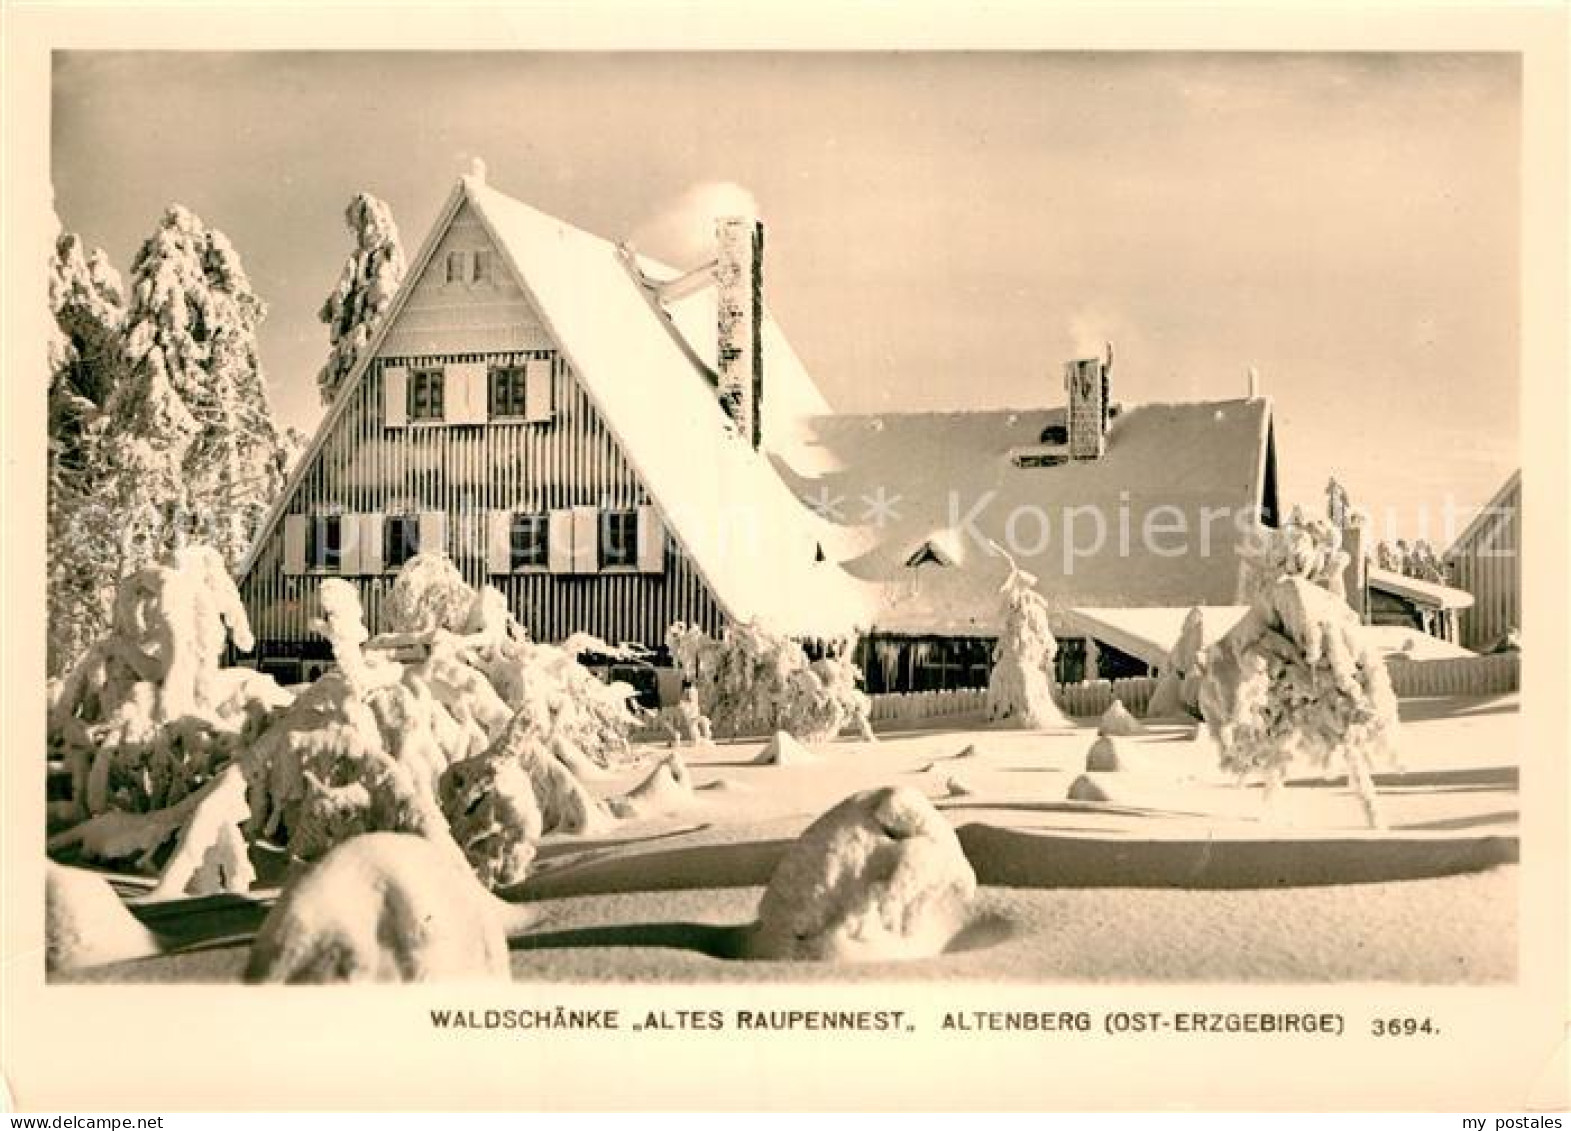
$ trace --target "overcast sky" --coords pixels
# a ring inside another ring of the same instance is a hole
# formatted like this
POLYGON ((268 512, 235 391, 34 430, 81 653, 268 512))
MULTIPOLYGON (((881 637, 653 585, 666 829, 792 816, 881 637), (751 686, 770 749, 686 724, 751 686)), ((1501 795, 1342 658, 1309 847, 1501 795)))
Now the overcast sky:
POLYGON ((314 380, 328 343, 315 314, 350 248, 342 207, 361 189, 390 202, 411 257, 470 157, 483 156, 495 187, 589 230, 676 258, 671 209, 696 184, 736 181, 754 194, 768 228, 765 285, 775 314, 832 403, 847 410, 1061 404, 1061 363, 1085 343, 1113 340, 1115 398, 1131 402, 1243 396, 1251 365, 1276 401, 1284 496, 1319 508, 1326 475, 1336 472, 1363 506, 1395 509, 1410 536, 1420 507, 1479 506, 1518 463, 1519 72, 1511 55, 858 54, 68 53, 56 55, 52 168, 59 218, 125 269, 167 202, 181 201, 231 237, 270 312, 261 337, 274 404, 284 422, 311 431, 320 414, 314 380))

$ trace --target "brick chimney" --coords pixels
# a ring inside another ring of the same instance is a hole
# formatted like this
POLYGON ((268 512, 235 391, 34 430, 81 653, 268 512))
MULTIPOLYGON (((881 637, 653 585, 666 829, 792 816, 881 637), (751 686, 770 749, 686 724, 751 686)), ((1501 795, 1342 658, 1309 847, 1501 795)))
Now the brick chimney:
POLYGON ((1112 356, 1110 346, 1106 360, 1092 358, 1071 360, 1065 366, 1066 417, 1070 458, 1076 460, 1096 460, 1104 454, 1106 433, 1110 416, 1110 373, 1112 356))
POLYGON ((717 358, 718 394, 722 404, 740 432, 755 449, 761 442, 763 363, 761 343, 763 226, 753 217, 726 217, 717 221, 717 253, 714 268, 717 302, 717 358))

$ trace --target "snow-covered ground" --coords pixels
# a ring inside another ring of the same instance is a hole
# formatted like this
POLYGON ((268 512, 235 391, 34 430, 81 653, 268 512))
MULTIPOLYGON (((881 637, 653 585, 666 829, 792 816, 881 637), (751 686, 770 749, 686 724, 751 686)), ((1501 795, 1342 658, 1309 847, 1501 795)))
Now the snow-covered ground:
MULTIPOLYGON (((1237 788, 1217 774, 1212 750, 1190 741, 1191 724, 1153 722, 1146 733, 1117 739, 1130 770, 1080 780, 1096 728, 1085 725, 1032 733, 945 719, 946 729, 886 732, 878 743, 845 740, 815 745, 807 762, 759 764, 763 740, 679 748, 690 781, 644 791, 637 813, 591 835, 547 835, 524 884, 504 894, 539 906, 541 923, 511 945, 514 977, 535 979, 1024 978, 1035 980, 1324 980, 1493 981, 1515 976, 1518 703, 1511 697, 1403 701, 1399 767, 1375 767, 1389 830, 1369 833, 1358 801, 1339 779, 1295 774, 1273 821, 1260 821, 1260 790, 1237 788), (926 792, 955 827, 981 886, 975 922, 950 954, 914 962, 865 966, 739 961, 742 933, 783 850, 814 818, 854 791, 898 783, 926 792)), ((244 968, 247 946, 281 879, 276 861, 258 860, 261 885, 249 900, 227 897, 164 903, 140 914, 173 948, 164 956, 76 972, 70 980, 232 980, 244 968)), ((651 774, 650 763, 591 784, 606 798, 626 794, 651 774)))

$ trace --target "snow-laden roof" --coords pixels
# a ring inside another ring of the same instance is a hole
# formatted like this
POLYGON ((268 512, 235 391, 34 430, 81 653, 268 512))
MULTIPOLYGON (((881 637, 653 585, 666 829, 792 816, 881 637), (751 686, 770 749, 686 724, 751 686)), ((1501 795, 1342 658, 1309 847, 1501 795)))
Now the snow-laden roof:
MULTIPOLYGON (((1191 611, 1190 607, 1145 607, 1141 608, 1074 608, 1065 614, 1065 626, 1068 631, 1093 638, 1153 666, 1165 666, 1169 655, 1181 636, 1184 624, 1191 611)), ((1225 635, 1247 613, 1247 605, 1199 606, 1202 617, 1202 647, 1207 647, 1225 635)))
MULTIPOLYGON (((767 459, 734 432, 702 370, 696 368, 614 244, 547 215, 469 178, 463 191, 504 256, 679 541, 728 615, 788 632, 834 636, 868 624, 875 592, 829 561, 817 561, 828 530, 772 470, 767 459)), ((781 334, 769 321, 765 332, 770 380, 797 390, 798 404, 815 409, 824 404, 803 371, 791 380, 781 334)), ((767 434, 774 406, 766 383, 764 426, 767 434)))
MULTIPOLYGON (((836 636, 851 630, 984 635, 996 632, 1006 565, 989 543, 1005 545, 1058 612, 1077 605, 1188 607, 1232 601, 1238 577, 1235 517, 1260 501, 1271 415, 1268 399, 1132 407, 1114 419, 1103 459, 1050 467, 1017 467, 1014 455, 1044 452, 1042 429, 1064 423, 1063 409, 896 413, 836 416, 766 308, 763 319, 762 447, 757 452, 735 434, 714 393, 715 292, 702 286, 663 303, 638 277, 671 281, 681 274, 514 200, 474 178, 463 179, 410 272, 416 278, 466 200, 492 237, 681 544, 729 617, 799 634, 836 636), (1184 522, 1183 551, 1173 556, 1170 521, 1184 522), (1154 550, 1140 532, 1148 521, 1162 527, 1154 550), (925 544, 941 560, 908 566, 925 544)), ((348 378, 264 528, 265 538, 403 307, 406 285, 348 378)))
MULTIPOLYGON (((1179 638, 1190 608, 1075 608, 1064 615, 1065 632, 1091 637, 1153 666, 1162 667, 1179 638)), ((1381 656, 1402 656, 1417 660, 1459 658, 1474 655, 1465 648, 1407 627, 1361 625, 1358 631, 1381 656)), ((1202 606, 1202 645, 1208 647, 1232 628, 1247 611, 1246 605, 1202 606)))
POLYGON ((1476 654, 1461 646, 1406 626, 1364 625, 1360 632, 1383 657, 1399 656, 1415 660, 1427 660, 1465 658, 1476 654))
POLYGON ((851 573, 886 585, 886 600, 875 624, 888 631, 989 630, 1007 566, 987 545, 991 541, 1007 549, 1055 607, 1222 605, 1237 597, 1239 521, 1253 516, 1261 498, 1271 411, 1267 399, 1131 406, 1113 419, 1103 459, 1041 467, 1017 466, 1014 453, 1039 448, 1044 428, 1064 423, 1062 408, 820 416, 809 419, 795 435, 778 435, 770 451, 793 494, 813 501, 835 526, 834 549, 851 573), (966 546, 964 569, 905 564, 937 532, 966 546))
POLYGON ((1474 597, 1470 593, 1456 588, 1407 576, 1396 572, 1371 566, 1368 571, 1367 582, 1370 587, 1402 597, 1419 604, 1442 609, 1467 609, 1474 605, 1474 597))

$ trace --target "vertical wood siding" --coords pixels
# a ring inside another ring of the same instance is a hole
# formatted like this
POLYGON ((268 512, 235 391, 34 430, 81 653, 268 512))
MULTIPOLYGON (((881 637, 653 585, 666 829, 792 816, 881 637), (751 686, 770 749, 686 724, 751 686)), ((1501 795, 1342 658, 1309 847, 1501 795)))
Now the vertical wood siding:
MULTIPOLYGON (((486 571, 486 515, 492 511, 543 511, 576 506, 631 508, 652 502, 611 433, 515 282, 507 279, 493 285, 444 284, 446 250, 491 247, 467 207, 456 218, 348 405, 302 478, 284 513, 292 515, 440 510, 447 515, 447 552, 470 585, 494 584, 505 593, 512 611, 537 640, 558 641, 581 629, 615 642, 661 645, 668 625, 679 619, 718 633, 724 616, 691 562, 670 541, 663 574, 621 573, 578 576, 526 573, 489 576, 486 571), (480 363, 521 365, 531 358, 550 360, 556 413, 551 423, 493 422, 481 425, 420 424, 387 429, 383 417, 384 367, 480 363)), ((317 639, 308 627, 321 577, 283 574, 283 522, 276 523, 240 589, 263 649, 288 651, 317 639)), ((372 632, 384 629, 383 608, 394 574, 345 578, 358 585, 372 632)), ((500 258, 493 250, 493 269, 503 276, 500 258)))
POLYGON ((1491 505, 1502 509, 1448 553, 1452 584, 1473 594, 1475 605, 1461 614, 1461 642, 1465 647, 1476 650, 1493 646, 1509 628, 1522 628, 1521 589, 1521 487, 1519 479, 1511 490, 1496 498, 1491 505))

